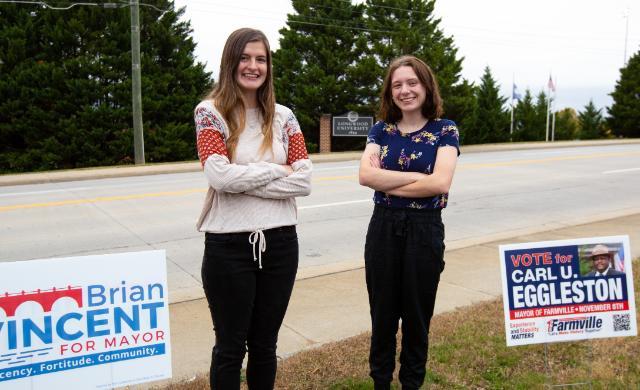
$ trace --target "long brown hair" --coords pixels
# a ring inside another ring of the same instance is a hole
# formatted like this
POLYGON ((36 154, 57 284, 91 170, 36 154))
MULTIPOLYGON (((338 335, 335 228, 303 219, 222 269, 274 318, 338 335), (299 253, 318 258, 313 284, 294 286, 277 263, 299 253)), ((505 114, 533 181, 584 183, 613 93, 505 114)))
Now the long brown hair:
POLYGON ((395 59, 390 65, 384 80, 381 95, 381 101, 378 115, 380 119, 388 123, 395 123, 402 119, 402 113, 398 106, 393 102, 391 84, 393 73, 399 68, 403 66, 408 66, 412 68, 416 74, 419 80, 426 90, 426 97, 421 110, 424 117, 430 120, 436 119, 442 116, 443 112, 443 102, 441 98, 437 81, 433 72, 427 64, 414 56, 407 55, 395 59))
POLYGON ((275 113, 275 99, 272 75, 272 61, 269 43, 264 33, 258 30, 249 28, 240 28, 229 35, 224 47, 220 65, 219 80, 206 98, 213 100, 215 106, 227 123, 229 130, 229 136, 226 142, 226 148, 231 162, 241 133, 245 126, 246 109, 242 96, 242 92, 236 80, 236 73, 242 54, 248 42, 262 42, 266 48, 267 66, 267 73, 265 81, 257 90, 257 97, 258 107, 262 116, 262 131, 264 138, 260 150, 261 154, 272 147, 273 135, 272 125, 275 113))

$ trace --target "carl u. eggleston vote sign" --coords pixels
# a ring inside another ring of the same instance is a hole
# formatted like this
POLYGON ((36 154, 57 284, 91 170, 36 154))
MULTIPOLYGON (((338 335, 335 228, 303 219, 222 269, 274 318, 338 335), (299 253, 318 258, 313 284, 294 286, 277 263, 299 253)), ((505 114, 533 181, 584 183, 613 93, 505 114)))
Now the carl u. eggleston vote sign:
POLYGON ((586 339, 637 335, 633 280, 628 236, 614 236, 568 240, 502 245, 500 249, 506 340, 508 346, 586 339))
POLYGON ((104 389, 163 379, 171 378, 171 363, 165 251, 148 251, 144 252, 0 263, 0 389, 104 389))

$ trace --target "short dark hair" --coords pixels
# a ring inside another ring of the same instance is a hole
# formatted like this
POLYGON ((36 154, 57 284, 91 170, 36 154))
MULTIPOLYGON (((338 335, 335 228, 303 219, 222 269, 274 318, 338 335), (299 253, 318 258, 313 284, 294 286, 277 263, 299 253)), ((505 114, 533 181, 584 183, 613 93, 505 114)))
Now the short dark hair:
POLYGON ((422 113, 428 120, 433 120, 441 117, 443 113, 443 102, 440 95, 438 83, 432 70, 425 62, 414 56, 407 55, 395 59, 390 65, 384 80, 381 95, 381 101, 378 115, 380 119, 388 123, 394 123, 398 121, 402 118, 402 113, 398 106, 393 102, 391 84, 393 73, 399 68, 403 66, 408 66, 412 68, 416 74, 419 80, 426 90, 426 96, 425 101, 422 107, 422 113))

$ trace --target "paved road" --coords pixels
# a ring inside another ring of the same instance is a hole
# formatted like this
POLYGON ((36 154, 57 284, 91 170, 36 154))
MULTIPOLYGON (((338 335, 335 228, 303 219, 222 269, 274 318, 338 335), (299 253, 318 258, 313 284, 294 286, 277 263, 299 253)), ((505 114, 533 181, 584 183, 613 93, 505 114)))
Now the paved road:
MULTIPOLYGON (((170 294, 172 302, 201 297, 200 266, 202 250, 202 235, 194 231, 194 223, 200 209, 206 186, 201 172, 182 173, 72 182, 0 187, 0 261, 10 261, 151 249, 166 249, 168 258, 170 294)), ((640 144, 629 144, 536 150, 502 151, 463 154, 460 159, 450 198, 450 207, 444 212, 448 248, 462 248, 472 244, 640 212, 640 144)), ((315 164, 313 195, 299 200, 301 259, 300 277, 359 267, 362 263, 362 251, 365 231, 372 208, 371 191, 357 184, 357 160, 315 164)))

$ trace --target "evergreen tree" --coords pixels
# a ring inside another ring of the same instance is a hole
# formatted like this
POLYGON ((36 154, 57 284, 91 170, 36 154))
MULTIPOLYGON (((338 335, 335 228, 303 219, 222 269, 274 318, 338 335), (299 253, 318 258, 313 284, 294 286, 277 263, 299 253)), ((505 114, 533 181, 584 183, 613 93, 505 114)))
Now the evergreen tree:
POLYGON ((538 118, 536 107, 533 102, 533 98, 529 89, 526 89, 522 100, 518 102, 518 103, 514 109, 514 115, 515 127, 513 137, 513 141, 535 141, 537 136, 538 118))
POLYGON ((640 51, 637 51, 629 60, 626 66, 620 70, 620 78, 617 82, 614 90, 611 94, 614 102, 608 110, 609 118, 608 122, 613 132, 616 136, 629 137, 640 137, 640 51))
POLYGON ((602 110, 595 107, 591 99, 588 104, 585 106, 584 111, 580 112, 578 116, 579 120, 579 139, 593 139, 602 138, 604 135, 603 117, 601 113, 602 110))
MULTIPOLYGON (((362 109, 371 98, 369 89, 376 81, 366 69, 371 66, 371 62, 357 63, 358 46, 362 46, 365 38, 362 34, 362 6, 339 0, 328 0, 321 3, 310 0, 292 0, 295 13, 288 15, 287 27, 281 29, 280 47, 273 55, 274 81, 277 101, 289 107, 295 112, 308 144, 313 148, 318 141, 320 115, 327 113, 337 115, 351 110, 358 111, 362 114, 374 114, 366 109, 362 109)), ((360 138, 355 141, 359 144, 358 148, 363 148, 364 140, 360 138)))
POLYGON ((549 112, 549 117, 548 114, 549 106, 553 103, 548 101, 547 96, 544 91, 540 91, 536 98, 535 109, 536 114, 535 119, 534 125, 532 131, 534 141, 545 141, 547 136, 547 122, 548 124, 548 136, 551 140, 551 121, 552 119, 549 112))
POLYGON ((367 0, 365 11, 369 53, 368 58, 378 64, 377 76, 378 82, 377 97, 381 85, 381 81, 388 66, 393 59, 402 55, 411 54, 425 61, 432 69, 436 75, 444 102, 445 116, 457 122, 464 137, 464 129, 472 117, 474 100, 472 85, 461 78, 463 57, 457 58, 457 49, 454 45, 453 38, 445 36, 440 27, 440 20, 434 16, 435 0, 367 0))
POLYGON ((507 99, 500 95, 499 87, 492 75, 489 67, 487 66, 484 71, 480 84, 475 90, 475 99, 476 103, 473 118, 473 125, 466 129, 463 139, 465 144, 503 142, 509 140, 509 114, 503 107, 507 99))
MULTIPOLYGON (((324 113, 339 114, 352 110, 372 114, 377 111, 382 80, 389 64, 392 59, 403 54, 412 54, 426 61, 436 73, 445 103, 446 116, 462 126, 471 115, 473 107, 473 90, 471 85, 460 77, 462 59, 457 59, 452 37, 445 37, 439 27, 440 21, 433 16, 433 1, 385 0, 370 0, 365 4, 354 4, 340 0, 330 0, 320 3, 309 0, 293 0, 294 14, 288 15, 287 26, 281 30, 280 48, 274 55, 274 71, 277 101, 294 109, 308 141, 317 142, 320 115, 324 113)), ((334 140, 334 150, 344 148, 361 148, 365 141, 361 139, 347 139, 334 140)))
POLYGON ((476 103, 474 95, 474 85, 465 79, 462 79, 459 83, 448 88, 447 95, 443 94, 444 104, 444 117, 455 121, 460 131, 461 142, 464 142, 465 134, 473 124, 473 114, 476 103))
POLYGON ((554 140, 572 140, 578 138, 579 129, 579 125, 578 118, 576 111, 572 108, 566 108, 556 113, 554 140))
MULTIPOLYGON (((133 148, 131 94, 130 16, 128 7, 113 9, 77 6, 65 11, 59 11, 26 4, 3 4, 0 8, 0 73, 0 171, 25 171, 129 163, 133 161, 133 148)), ((182 12, 170 10, 159 19, 159 11, 142 7, 140 11, 141 35, 142 101, 146 159, 150 162, 195 159, 195 151, 191 110, 212 82, 201 63, 195 64, 193 54, 195 45, 189 35, 189 24, 178 20, 182 12)), ((155 5, 159 8, 173 8, 173 2, 162 0, 155 5)))

